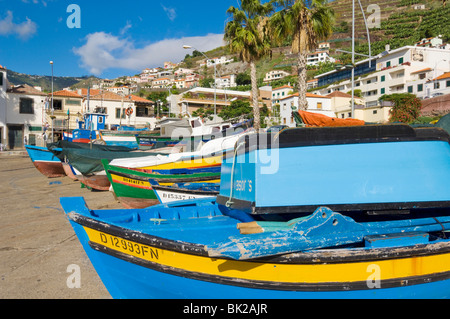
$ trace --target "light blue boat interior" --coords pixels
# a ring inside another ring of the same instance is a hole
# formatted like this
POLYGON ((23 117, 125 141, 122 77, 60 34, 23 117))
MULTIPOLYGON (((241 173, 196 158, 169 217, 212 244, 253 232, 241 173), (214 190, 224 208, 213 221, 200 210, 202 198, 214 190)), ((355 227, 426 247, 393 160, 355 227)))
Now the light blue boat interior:
POLYGON ((222 164, 221 186, 220 195, 229 198, 231 190, 233 198, 254 203, 255 207, 263 207, 313 205, 358 204, 441 201, 450 201, 450 144, 443 141, 413 141, 409 142, 396 142, 296 147, 267 150, 254 150, 249 153, 237 155, 235 159, 229 158, 222 164))

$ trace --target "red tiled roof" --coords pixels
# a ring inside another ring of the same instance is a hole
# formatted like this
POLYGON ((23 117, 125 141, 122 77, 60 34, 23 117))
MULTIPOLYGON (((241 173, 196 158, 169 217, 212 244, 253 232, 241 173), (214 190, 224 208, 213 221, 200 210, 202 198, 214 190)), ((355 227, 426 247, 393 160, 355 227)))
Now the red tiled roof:
POLYGON ((102 91, 104 92, 95 95, 91 95, 90 98, 90 99, 95 100, 106 100, 121 101, 126 99, 120 95, 110 91, 102 91))
POLYGON ((285 86, 278 87, 273 89, 273 91, 281 89, 290 88, 292 89, 294 87, 287 85, 283 85, 285 86))
POLYGON ((411 72, 411 74, 421 73, 423 72, 427 72, 433 70, 430 68, 424 68, 426 69, 422 69, 417 71, 411 72))
MULTIPOLYGON (((309 98, 322 98, 331 99, 331 97, 327 96, 323 96, 310 93, 306 93, 306 97, 309 98)), ((294 93, 296 94, 293 94, 289 96, 282 98, 278 99, 281 100, 282 100, 296 96, 299 96, 299 93, 294 93)))
POLYGON ((125 98, 128 99, 131 97, 131 100, 136 102, 151 103, 156 103, 152 101, 135 95, 130 95, 125 98))
MULTIPOLYGON (((90 96, 91 96, 95 95, 100 94, 100 90, 98 89, 90 89, 90 96)), ((86 88, 82 88, 81 91, 81 95, 83 96, 87 96, 88 94, 88 89, 86 88)))
POLYGON ((351 98, 351 95, 343 92, 337 91, 335 91, 327 95, 329 97, 340 97, 351 98))
MULTIPOLYGON (((77 98, 83 98, 82 96, 74 92, 66 90, 62 90, 60 91, 53 92, 53 97, 54 96, 74 97, 77 98)), ((49 93, 50 97, 52 94, 52 93, 49 93)))
POLYGON ((443 74, 433 80, 433 81, 436 80, 441 80, 450 78, 450 72, 447 72, 443 74))

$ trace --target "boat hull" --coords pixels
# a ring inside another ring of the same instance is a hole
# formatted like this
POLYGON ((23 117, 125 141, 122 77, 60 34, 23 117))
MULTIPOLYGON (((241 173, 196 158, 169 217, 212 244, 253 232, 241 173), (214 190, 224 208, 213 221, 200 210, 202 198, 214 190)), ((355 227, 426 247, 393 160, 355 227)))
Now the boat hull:
POLYGON ((86 186, 92 189, 100 191, 108 191, 110 188, 111 184, 107 176, 106 175, 98 174, 93 174, 91 175, 79 175, 77 176, 79 181, 86 186))
MULTIPOLYGON (((175 220, 174 225, 177 230, 172 233, 161 231, 171 223, 158 217, 164 216, 164 207, 159 206, 148 210, 133 211, 126 214, 108 211, 108 217, 114 216, 115 222, 105 222, 99 211, 89 212, 83 200, 62 199, 62 204, 78 237, 91 261, 109 292, 115 298, 159 298, 219 299, 328 298, 338 299, 347 298, 405 299, 416 298, 450 298, 450 242, 444 241, 421 245, 368 249, 342 249, 304 252, 268 258, 242 261, 208 256, 205 246, 184 242, 182 236, 193 236, 188 233, 203 229, 201 234, 196 231, 197 237, 202 237, 208 223, 213 228, 208 230, 220 237, 225 229, 228 235, 236 231, 236 222, 225 216, 215 215, 189 222, 189 226, 180 233, 175 220), (154 221, 153 231, 136 231, 123 226, 127 224, 131 226, 152 216, 154 221)), ((207 217, 199 210, 197 217, 207 217)), ((193 219, 187 215, 179 218, 193 219)))
POLYGON ((155 174, 119 167, 109 165, 107 161, 102 160, 108 178, 112 186, 114 192, 117 198, 125 208, 142 208, 158 204, 159 201, 154 191, 149 179, 153 179, 164 185, 172 185, 178 182, 198 182, 198 183, 207 181, 220 182, 220 172, 208 173, 210 172, 194 174, 176 174, 172 175, 166 174, 155 174))
POLYGON ((182 200, 186 200, 204 198, 213 197, 217 196, 218 192, 212 191, 200 191, 192 190, 184 188, 179 188, 172 186, 168 187, 166 186, 152 185, 153 188, 160 203, 164 204, 182 200))
POLYGON ((46 148, 42 147, 32 146, 26 146, 26 151, 27 149, 28 154, 34 165, 38 170, 42 174, 49 178, 54 178, 66 176, 62 163, 57 157, 53 155, 53 153, 46 148))

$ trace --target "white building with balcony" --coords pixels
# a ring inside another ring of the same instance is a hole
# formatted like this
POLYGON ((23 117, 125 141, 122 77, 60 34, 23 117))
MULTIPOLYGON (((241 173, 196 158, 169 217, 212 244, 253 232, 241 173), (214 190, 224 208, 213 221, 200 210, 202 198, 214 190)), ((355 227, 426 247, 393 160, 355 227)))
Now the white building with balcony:
MULTIPOLYGON (((430 97, 436 93, 449 94, 450 88, 446 87, 446 83, 442 84, 437 84, 433 80, 450 71, 450 50, 436 48, 407 46, 390 51, 385 51, 376 58, 376 66, 375 71, 360 76, 355 78, 355 90, 361 90, 362 96, 364 98, 366 107, 373 107, 379 105, 379 98, 382 96, 397 93, 411 93, 422 99, 430 97)), ((315 91, 316 94, 326 95, 336 91, 347 93, 351 92, 352 87, 351 78, 347 78, 339 82, 330 84, 315 91)), ((329 76, 331 73, 339 71, 332 71, 315 77, 319 79, 324 76, 329 76)))

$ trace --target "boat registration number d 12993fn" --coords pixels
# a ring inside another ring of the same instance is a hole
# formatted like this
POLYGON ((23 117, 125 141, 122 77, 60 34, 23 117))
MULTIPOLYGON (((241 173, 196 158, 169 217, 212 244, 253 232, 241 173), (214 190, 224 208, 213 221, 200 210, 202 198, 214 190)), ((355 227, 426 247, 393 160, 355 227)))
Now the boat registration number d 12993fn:
POLYGON ((149 260, 158 260, 160 257, 160 253, 158 249, 142 244, 130 241, 123 238, 118 237, 105 233, 94 230, 87 228, 85 228, 91 242, 96 244, 101 245, 107 248, 115 250, 125 254, 134 256, 142 259, 149 260))

